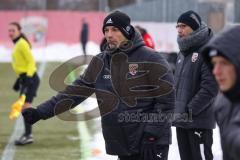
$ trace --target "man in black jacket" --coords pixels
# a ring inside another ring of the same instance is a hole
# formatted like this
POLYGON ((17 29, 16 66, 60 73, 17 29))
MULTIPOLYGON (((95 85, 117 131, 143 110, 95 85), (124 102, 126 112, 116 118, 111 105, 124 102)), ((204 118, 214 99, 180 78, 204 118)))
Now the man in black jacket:
POLYGON ((216 100, 214 108, 215 117, 220 128, 221 142, 223 153, 223 160, 240 160, 240 47, 239 43, 240 39, 240 25, 238 25, 229 29, 225 30, 218 35, 213 38, 204 49, 203 52, 204 57, 210 68, 211 68, 217 82, 221 91, 216 100))
POLYGON ((153 160, 157 159, 162 160, 167 160, 169 145, 171 142, 171 121, 166 117, 173 112, 174 108, 175 94, 173 87, 173 76, 165 59, 153 50, 145 46, 140 34, 136 32, 130 23, 129 16, 121 12, 117 11, 110 14, 104 19, 103 26, 103 32, 107 41, 107 45, 105 50, 93 58, 84 74, 72 84, 74 85, 68 87, 58 94, 47 101, 41 104, 35 109, 23 110, 23 117, 31 124, 36 122, 41 119, 47 119, 66 111, 80 103, 93 93, 95 92, 99 105, 101 115, 103 136, 105 140, 107 154, 118 155, 121 160, 153 160))
POLYGON ((217 85, 212 74, 207 66, 204 62, 202 56, 199 52, 200 48, 207 43, 212 36, 212 32, 201 19, 197 13, 193 11, 189 11, 182 14, 179 18, 177 22, 178 39, 177 39, 180 51, 176 64, 175 76, 176 96, 176 100, 175 115, 179 115, 175 117, 174 126, 176 126, 178 144, 181 160, 201 160, 205 158, 207 160, 212 160, 213 156, 211 148, 213 141, 212 135, 213 131, 212 130, 215 126, 212 104, 218 91, 217 85))

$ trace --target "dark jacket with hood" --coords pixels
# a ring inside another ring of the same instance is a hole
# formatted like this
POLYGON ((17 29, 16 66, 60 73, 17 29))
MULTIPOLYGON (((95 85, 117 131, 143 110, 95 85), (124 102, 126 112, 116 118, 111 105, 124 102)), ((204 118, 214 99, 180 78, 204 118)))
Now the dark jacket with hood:
POLYGON ((210 68, 213 68, 210 62, 209 51, 213 49, 217 50, 219 52, 226 58, 235 66, 236 70, 237 78, 236 82, 233 87, 229 90, 219 94, 217 98, 215 103, 214 108, 215 117, 220 129, 221 141, 222 148, 223 152, 223 160, 240 160, 240 44, 239 46, 240 38, 240 26, 238 25, 235 27, 233 27, 224 31, 220 34, 211 40, 208 45, 204 48, 203 53, 204 57, 208 63, 210 68))
POLYGON ((167 118, 153 119, 149 120, 146 116, 147 113, 158 113, 159 116, 165 114, 173 112, 174 106, 174 101, 173 76, 165 59, 153 50, 145 46, 141 36, 136 32, 132 39, 132 43, 125 44, 115 50, 111 50, 107 49, 93 58, 84 74, 74 82, 74 86, 69 86, 63 91, 37 107, 37 109, 42 119, 47 119, 59 113, 66 111, 70 107, 66 107, 68 102, 62 100, 69 99, 73 107, 80 103, 93 93, 95 92, 98 102, 101 115, 102 127, 103 134, 105 141, 107 154, 116 155, 131 155, 139 153, 141 145, 142 138, 145 133, 157 137, 157 143, 167 145, 171 143, 171 126, 170 121, 164 120, 167 118), (160 86, 156 88, 151 85, 157 82, 151 81, 155 78, 160 86), (78 94, 81 90, 85 93, 85 97, 78 94), (57 105, 62 102, 63 105, 57 105), (150 92, 145 92, 147 90, 150 92))
POLYGON ((212 105, 217 94, 218 90, 216 82, 211 72, 203 60, 202 54, 198 51, 209 41, 212 36, 212 32, 210 28, 208 28, 204 22, 199 28, 187 37, 182 38, 178 37, 178 42, 180 50, 177 60, 176 65, 175 76, 176 96, 175 119, 174 126, 184 128, 214 129, 215 125, 215 122, 213 114, 213 109, 212 105))

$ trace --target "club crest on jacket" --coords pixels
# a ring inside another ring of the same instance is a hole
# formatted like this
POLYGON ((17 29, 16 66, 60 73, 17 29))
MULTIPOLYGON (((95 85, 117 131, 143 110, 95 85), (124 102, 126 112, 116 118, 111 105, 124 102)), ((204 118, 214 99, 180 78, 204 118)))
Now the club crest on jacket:
POLYGON ((129 73, 132 75, 136 75, 138 68, 138 64, 129 64, 129 73))
POLYGON ((192 61, 193 63, 197 61, 198 57, 198 53, 193 53, 192 57, 192 61))

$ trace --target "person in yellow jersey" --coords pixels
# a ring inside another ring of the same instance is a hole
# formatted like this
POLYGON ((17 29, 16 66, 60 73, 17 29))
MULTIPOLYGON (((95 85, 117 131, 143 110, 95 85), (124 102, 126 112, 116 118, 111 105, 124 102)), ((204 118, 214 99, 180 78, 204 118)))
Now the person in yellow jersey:
MULTIPOLYGON (((31 103, 32 103, 37 91, 40 81, 36 71, 37 71, 36 63, 32 54, 31 49, 31 44, 25 35, 22 33, 20 24, 17 22, 13 22, 9 24, 8 32, 10 37, 14 44, 14 46, 12 54, 12 65, 13 69, 17 75, 18 77, 13 87, 14 90, 20 92, 20 96, 18 101, 12 106, 12 111, 10 114, 10 119, 16 118, 19 115, 12 112, 16 111, 16 108, 25 109, 31 107, 31 103)), ((25 132, 19 139, 15 141, 15 145, 22 145, 29 144, 33 142, 32 130, 32 126, 24 121, 25 128, 25 132)))

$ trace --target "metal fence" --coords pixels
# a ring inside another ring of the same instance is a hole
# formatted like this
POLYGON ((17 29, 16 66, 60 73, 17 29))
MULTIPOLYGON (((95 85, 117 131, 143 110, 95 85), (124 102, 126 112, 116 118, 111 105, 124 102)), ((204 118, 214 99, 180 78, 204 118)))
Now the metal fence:
POLYGON ((133 19, 133 20, 140 21, 148 21, 169 22, 175 22, 181 13, 182 13, 188 10, 193 10, 199 13, 203 19, 206 23, 209 19, 208 19, 210 11, 211 12, 222 12, 224 16, 225 15, 229 15, 229 14, 233 16, 233 14, 227 12, 230 10, 226 10, 227 6, 227 3, 217 2, 218 1, 213 2, 209 2, 203 1, 205 2, 200 2, 197 0, 139 0, 138 3, 131 5, 119 8, 121 10, 129 14, 133 19))
POLYGON ((184 12, 188 10, 193 10, 198 12, 202 16, 204 21, 209 22, 209 13, 222 13, 222 16, 225 17, 224 21, 233 22, 240 22, 240 0, 123 0, 119 1, 115 0, 0 0, 0 10, 63 10, 86 11, 108 11, 117 8, 129 14, 134 20, 143 21, 171 22, 175 22, 179 15, 184 12), (122 5, 123 7, 118 8, 122 5))
MULTIPOLYGON (((193 10, 199 13, 203 20, 216 32, 220 31, 226 24, 234 22, 234 8, 234 1, 232 0, 225 1, 215 0, 208 1, 204 0, 138 0, 137 3, 119 8, 122 11, 127 13, 131 16, 134 21, 143 21, 166 22, 176 22, 181 13, 185 12, 188 10, 193 10)), ((234 0, 239 2, 240 0, 234 0)), ((239 9, 235 9, 235 12, 239 9)))

